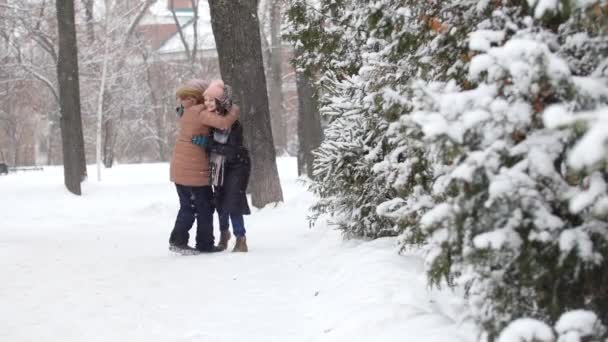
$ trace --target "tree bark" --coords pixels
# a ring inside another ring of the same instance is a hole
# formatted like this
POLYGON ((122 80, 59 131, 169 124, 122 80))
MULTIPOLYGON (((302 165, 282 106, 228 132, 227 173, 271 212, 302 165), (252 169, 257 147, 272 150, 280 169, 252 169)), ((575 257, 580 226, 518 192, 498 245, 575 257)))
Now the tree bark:
POLYGON ((283 56, 281 36, 281 25, 282 21, 281 10, 281 1, 273 0, 270 7, 270 31, 271 35, 270 58, 269 64, 271 77, 269 90, 270 110, 274 143, 277 150, 281 152, 285 150, 287 145, 287 132, 283 104, 282 79, 282 66, 283 56))
POLYGON ((270 120, 268 97, 264 72, 261 44, 260 30, 257 13, 258 0, 209 0, 211 21, 218 53, 221 75, 225 82, 233 86, 235 98, 241 109, 241 121, 243 125, 246 145, 251 152, 252 166, 252 174, 249 188, 252 195, 252 203, 254 207, 260 208, 269 203, 284 201, 276 163, 276 157, 270 120))
POLYGON ((298 155, 298 175, 306 174, 309 178, 313 179, 313 168, 314 156, 312 152, 320 145, 323 139, 323 133, 321 123, 317 96, 310 77, 304 72, 296 71, 296 81, 298 96, 298 138, 299 142, 298 155))
POLYGON ((77 195, 81 195, 81 183, 86 177, 86 165, 80 103, 78 61, 74 6, 73 0, 57 0, 56 4, 58 28, 58 36, 59 46, 57 67, 61 116, 60 123, 61 129, 65 185, 69 191, 77 195))

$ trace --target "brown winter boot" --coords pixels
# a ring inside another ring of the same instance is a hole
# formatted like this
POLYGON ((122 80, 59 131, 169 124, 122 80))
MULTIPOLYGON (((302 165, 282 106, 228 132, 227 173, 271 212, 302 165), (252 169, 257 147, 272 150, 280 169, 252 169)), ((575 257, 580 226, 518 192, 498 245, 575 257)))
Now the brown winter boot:
POLYGON ((246 241, 246 237, 237 237, 236 243, 232 251, 233 252, 248 252, 248 247, 246 241))
POLYGON ((224 230, 220 232, 220 238, 217 247, 221 248, 223 250, 227 249, 228 243, 231 237, 231 234, 229 230, 224 230))

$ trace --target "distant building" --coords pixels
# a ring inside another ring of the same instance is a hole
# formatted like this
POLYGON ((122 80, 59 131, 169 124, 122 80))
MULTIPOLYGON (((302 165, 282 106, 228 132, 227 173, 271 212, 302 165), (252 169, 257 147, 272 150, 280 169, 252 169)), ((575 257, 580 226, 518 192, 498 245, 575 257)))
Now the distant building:
MULTIPOLYGON (((138 32, 141 36, 157 54, 157 57, 161 60, 181 60, 186 58, 185 53, 185 48, 181 38, 171 10, 171 4, 172 0, 160 0, 151 6, 149 11, 144 17, 139 25, 138 32)), ((204 0, 200 0, 196 25, 197 41, 197 56, 200 58, 217 58, 214 36, 212 31, 210 14, 208 2, 204 0)), ((190 50, 194 45, 195 38, 194 31, 194 12, 191 6, 190 0, 173 0, 175 16, 180 26, 185 39, 190 50)))

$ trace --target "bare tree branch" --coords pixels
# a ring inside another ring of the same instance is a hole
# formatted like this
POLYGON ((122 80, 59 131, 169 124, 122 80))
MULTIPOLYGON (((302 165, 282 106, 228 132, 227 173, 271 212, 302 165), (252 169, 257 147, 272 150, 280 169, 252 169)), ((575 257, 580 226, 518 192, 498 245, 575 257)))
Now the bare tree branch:
POLYGON ((21 67, 28 72, 37 79, 41 81, 51 92, 51 93, 59 106, 59 97, 57 93, 57 91, 54 85, 49 79, 32 68, 29 65, 25 64, 21 64, 21 67))
MULTIPOLYGON (((180 38, 185 49, 186 56, 189 61, 191 56, 189 46, 185 38, 183 31, 176 14, 174 6, 174 0, 171 0, 170 5, 170 10, 179 34, 180 38)), ((188 23, 185 24, 184 27, 188 25, 188 23)))
POLYGON ((144 0, 146 1, 142 3, 142 7, 131 23, 130 22, 129 27, 127 30, 123 43, 123 47, 127 45, 134 32, 136 28, 139 24, 145 14, 153 3, 155 3, 155 0, 144 0))
POLYGON ((55 62, 57 61, 57 54, 54 47, 53 43, 49 41, 47 37, 34 33, 32 35, 32 39, 43 49, 48 53, 55 62))
POLYGON ((4 4, 0 4, 0 8, 4 8, 6 9, 19 11, 28 12, 31 10, 24 8, 13 5, 4 4))
POLYGON ((198 40, 198 7, 199 0, 191 0, 191 3, 193 11, 194 16, 192 21, 194 37, 192 52, 191 62, 192 64, 196 61, 196 57, 198 40))

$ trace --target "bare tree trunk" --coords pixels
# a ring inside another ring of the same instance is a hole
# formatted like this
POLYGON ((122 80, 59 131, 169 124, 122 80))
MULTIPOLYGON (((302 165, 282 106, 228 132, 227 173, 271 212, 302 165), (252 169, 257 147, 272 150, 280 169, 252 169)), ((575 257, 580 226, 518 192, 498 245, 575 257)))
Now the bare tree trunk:
POLYGON ((58 36, 59 46, 57 67, 61 115, 60 119, 63 151, 64 181, 68 190, 77 195, 81 195, 81 183, 86 177, 86 165, 80 103, 78 61, 74 6, 73 0, 57 0, 56 4, 58 28, 58 36))
POLYGON ((165 161, 169 160, 168 156, 166 140, 165 133, 165 128, 166 124, 165 120, 165 113, 163 109, 155 109, 156 114, 155 122, 157 138, 156 140, 159 152, 159 161, 165 161))
POLYGON ((221 73, 225 82, 233 86, 236 99, 241 108, 241 120, 243 124, 246 144, 252 154, 252 173, 250 185, 253 206, 260 208, 270 203, 283 201, 283 196, 276 163, 276 153, 274 148, 268 102, 261 47, 260 31, 257 13, 257 0, 209 0, 211 20, 217 48, 221 73))
POLYGON ((109 11, 108 8, 109 1, 106 0, 106 21, 105 26, 106 40, 104 48, 104 53, 102 65, 101 82, 98 96, 97 109, 96 143, 96 153, 97 175, 98 181, 101 181, 102 157, 102 140, 103 118, 103 114, 107 72, 109 47, 110 38, 107 36, 109 11))
POLYGON ((287 147, 287 132, 283 104, 282 79, 282 65, 283 55, 281 37, 281 25, 282 21, 281 10, 281 1, 273 0, 270 7, 271 12, 270 17, 270 30, 271 34, 270 59, 269 63, 270 67, 270 75, 271 77, 269 91, 270 111, 274 144, 277 150, 281 152, 287 147))
POLYGON ((94 27, 94 0, 82 0, 83 3, 85 7, 86 26, 87 28, 87 37, 90 43, 94 42, 95 38, 94 27))
POLYGON ((313 164, 314 158, 312 151, 318 147, 323 139, 323 134, 318 106, 318 102, 315 90, 309 76, 305 72, 296 71, 296 78, 298 97, 298 138, 299 142, 298 155, 298 175, 306 174, 309 178, 313 178, 313 164))
POLYGON ((116 138, 115 140, 114 120, 108 117, 103 124, 104 137, 103 144, 103 163, 105 168, 110 168, 113 166, 114 156, 114 149, 116 138))
POLYGON ((49 124, 49 128, 47 144, 48 144, 47 153, 47 165, 54 165, 53 160, 55 156, 55 151, 54 147, 55 141, 55 135, 57 132, 56 128, 56 124, 53 120, 49 124))
POLYGON ((13 165, 15 166, 19 166, 20 162, 21 162, 19 158, 20 152, 20 148, 19 150, 20 145, 15 141, 17 140, 14 136, 13 139, 13 143, 14 149, 13 154, 14 152, 13 159, 13 165))
MULTIPOLYGON (((164 110, 160 108, 159 100, 157 95, 155 89, 152 79, 151 68, 146 68, 146 81, 148 85, 149 89, 149 93, 152 103, 155 118, 154 119, 155 126, 157 137, 156 142, 158 149, 158 153, 160 161, 166 161, 168 153, 167 152, 165 136, 165 130, 166 124, 164 120, 164 110)), ((148 56, 143 56, 144 60, 146 60, 148 56)))

